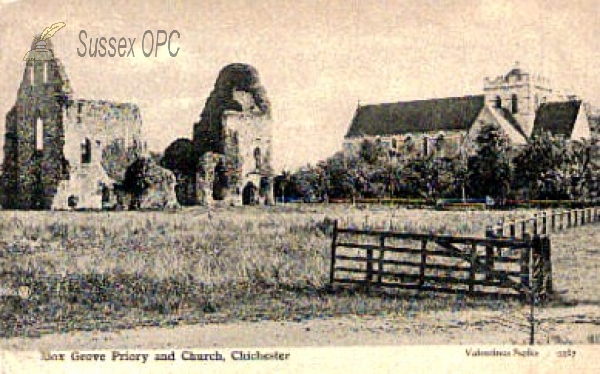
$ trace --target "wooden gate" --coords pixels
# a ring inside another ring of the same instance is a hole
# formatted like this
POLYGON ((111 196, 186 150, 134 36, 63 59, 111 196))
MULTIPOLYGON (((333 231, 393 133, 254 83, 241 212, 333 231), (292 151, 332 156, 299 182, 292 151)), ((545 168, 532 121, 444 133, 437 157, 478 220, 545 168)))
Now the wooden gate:
POLYGON ((330 283, 353 284, 452 293, 463 293, 474 296, 497 295, 515 296, 525 298, 531 294, 532 288, 536 295, 545 296, 552 291, 550 255, 550 241, 548 237, 537 236, 532 238, 483 238, 420 234, 340 228, 335 220, 333 231, 331 254, 330 283))

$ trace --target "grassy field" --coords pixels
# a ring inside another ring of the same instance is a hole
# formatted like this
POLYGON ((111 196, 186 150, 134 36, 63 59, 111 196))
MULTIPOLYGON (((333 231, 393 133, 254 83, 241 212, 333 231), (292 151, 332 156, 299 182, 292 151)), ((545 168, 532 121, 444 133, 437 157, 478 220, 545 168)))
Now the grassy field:
POLYGON ((474 309, 478 308, 495 309, 511 308, 506 302, 469 300, 461 296, 419 295, 399 295, 392 297, 371 297, 358 293, 330 293, 327 288, 329 264, 330 224, 334 219, 340 220, 340 225, 409 231, 472 235, 482 235, 486 227, 502 218, 522 217, 530 212, 445 212, 386 207, 368 207, 300 205, 283 207, 191 208, 176 212, 0 212, 0 285, 6 289, 16 289, 24 284, 32 290, 28 299, 5 295, 0 310, 0 334, 4 336, 32 336, 59 331, 124 329, 142 325, 155 326, 238 320, 293 320, 350 314, 373 315, 392 313, 408 315, 424 311, 474 309))

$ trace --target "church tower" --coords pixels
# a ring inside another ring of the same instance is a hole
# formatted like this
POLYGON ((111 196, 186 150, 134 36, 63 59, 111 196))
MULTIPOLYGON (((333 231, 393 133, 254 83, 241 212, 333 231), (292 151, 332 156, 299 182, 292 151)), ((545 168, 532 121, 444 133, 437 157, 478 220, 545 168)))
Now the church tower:
POLYGON ((533 126, 536 112, 540 105, 547 102, 559 101, 563 99, 562 95, 551 87, 549 80, 541 76, 532 74, 521 69, 517 61, 514 68, 505 75, 491 79, 486 77, 484 83, 484 91, 486 103, 490 108, 494 108, 512 116, 520 126, 525 136, 530 137, 533 130, 533 126))

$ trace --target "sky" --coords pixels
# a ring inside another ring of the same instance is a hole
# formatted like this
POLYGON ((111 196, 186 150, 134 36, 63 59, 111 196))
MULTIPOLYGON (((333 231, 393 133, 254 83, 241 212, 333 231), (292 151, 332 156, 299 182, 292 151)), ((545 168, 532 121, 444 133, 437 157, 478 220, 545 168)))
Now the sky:
POLYGON ((274 162, 277 169, 292 169, 326 158, 339 150, 357 105, 478 94, 482 93, 484 78, 506 74, 518 62, 521 69, 548 77, 556 88, 576 94, 594 106, 600 106, 600 0, 434 0, 330 0, 326 1, 306 0, 231 0, 69 1, 0 0, 0 129, 3 134, 5 114, 14 105, 24 66, 23 57, 29 48, 33 36, 55 22, 65 22, 66 26, 52 37, 56 57, 65 65, 76 98, 136 103, 142 111, 144 132, 150 150, 161 151, 177 138, 192 137, 193 123, 197 121, 221 69, 228 64, 238 62, 252 64, 257 70, 272 105, 274 128, 274 162), (136 57, 80 57, 83 46, 79 38, 81 30, 85 30, 88 38, 136 38, 133 48, 136 57), (148 58, 142 54, 142 40, 145 30, 177 31, 181 38, 172 37, 171 51, 180 48, 177 56, 171 57, 166 46, 148 58))

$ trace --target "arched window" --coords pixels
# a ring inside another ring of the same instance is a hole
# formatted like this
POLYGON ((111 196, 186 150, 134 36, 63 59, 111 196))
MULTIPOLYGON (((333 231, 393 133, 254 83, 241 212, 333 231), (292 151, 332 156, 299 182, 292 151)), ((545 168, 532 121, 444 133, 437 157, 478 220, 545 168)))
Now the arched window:
POLYGON ((499 108, 498 109, 502 108, 502 100, 500 96, 496 96, 495 101, 495 108, 499 108))
POLYGON ((83 164, 87 164, 91 163, 91 141, 87 138, 86 137, 83 143, 82 141, 81 148, 81 163, 83 164))
POLYGON ((436 137, 435 144, 436 151, 439 152, 443 149, 445 140, 445 137, 443 132, 439 132, 436 137))
POLYGON ((259 147, 256 147, 254 150, 254 155, 256 168, 258 171, 261 167, 261 151, 259 147))
POLYGON ((518 112, 518 98, 516 94, 513 94, 511 100, 511 104, 512 112, 513 114, 518 112))
POLYGON ((38 117, 35 124, 35 138, 36 150, 41 151, 43 150, 43 145, 44 147, 43 140, 43 123, 42 119, 38 117))
POLYGON ((410 153, 411 152, 413 151, 415 146, 414 143, 412 135, 408 134, 406 136, 404 140, 405 150, 410 153))

